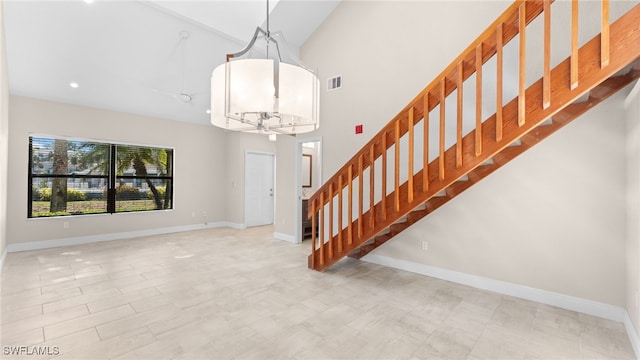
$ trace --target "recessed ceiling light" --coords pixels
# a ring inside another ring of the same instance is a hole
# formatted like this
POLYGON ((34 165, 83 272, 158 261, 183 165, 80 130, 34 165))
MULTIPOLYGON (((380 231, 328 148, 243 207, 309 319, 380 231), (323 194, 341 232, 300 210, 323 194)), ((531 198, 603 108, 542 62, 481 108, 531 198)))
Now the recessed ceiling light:
POLYGON ((211 114, 211 110, 209 109, 207 109, 206 112, 206 114, 211 114))
POLYGON ((69 83, 69 86, 72 88, 78 88, 79 86, 80 85, 76 82, 73 82, 69 83))
POLYGON ((91 4, 95 1, 93 0, 83 0, 84 2, 88 4, 91 4))

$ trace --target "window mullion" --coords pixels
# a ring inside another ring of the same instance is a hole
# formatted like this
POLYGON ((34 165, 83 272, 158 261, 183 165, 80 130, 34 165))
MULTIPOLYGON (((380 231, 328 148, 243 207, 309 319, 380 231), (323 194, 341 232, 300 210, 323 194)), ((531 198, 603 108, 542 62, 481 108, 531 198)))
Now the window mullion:
POLYGON ((28 202, 27 200, 28 208, 28 218, 31 218, 33 214, 33 178, 32 174, 33 164, 33 141, 31 135, 29 138, 29 149, 28 154, 29 152, 28 171, 28 184, 29 182, 28 191, 28 202))
POLYGON ((116 145, 110 145, 109 158, 108 180, 107 199, 107 213, 116 213, 116 145))

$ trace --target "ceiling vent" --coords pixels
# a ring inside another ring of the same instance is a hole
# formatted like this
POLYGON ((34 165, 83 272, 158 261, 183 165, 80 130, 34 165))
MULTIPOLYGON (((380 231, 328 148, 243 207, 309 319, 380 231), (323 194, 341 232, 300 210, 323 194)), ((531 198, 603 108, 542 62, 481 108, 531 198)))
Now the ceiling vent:
POLYGON ((330 91, 340 89, 342 86, 342 78, 341 74, 336 76, 332 77, 327 80, 327 91, 330 91))

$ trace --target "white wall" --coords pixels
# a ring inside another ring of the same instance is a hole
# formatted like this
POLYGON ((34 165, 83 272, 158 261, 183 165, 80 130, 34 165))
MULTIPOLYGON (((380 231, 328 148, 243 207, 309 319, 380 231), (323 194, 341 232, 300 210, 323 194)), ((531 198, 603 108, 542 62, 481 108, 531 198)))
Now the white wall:
POLYGON ((296 138, 289 136, 278 136, 276 143, 276 198, 276 206, 274 232, 278 234, 283 234, 291 238, 295 238, 296 221, 297 197, 295 175, 296 138))
POLYGON ((2 9, 4 3, 0 1, 0 270, 1 272, 5 252, 7 245, 7 220, 8 170, 9 116, 8 112, 9 104, 8 74, 7 69, 6 52, 2 9))
POLYGON ((624 307, 625 279, 624 251, 625 225, 625 126, 622 105, 624 94, 619 93, 561 130, 449 202, 393 240, 379 248, 375 254, 481 276, 624 307), (428 252, 422 251, 422 240, 428 241, 428 252))
MULTIPOLYGON (((468 273, 620 306, 624 306, 625 272, 623 260, 625 224, 624 189, 625 170, 622 98, 618 95, 477 185, 378 250, 377 254, 468 273), (421 239, 429 240, 429 252, 421 251, 421 239)), ((302 49, 302 59, 309 67, 318 69, 322 85, 330 75, 343 74, 343 89, 321 93, 321 128, 310 136, 323 136, 323 171, 327 179, 419 92, 494 20, 509 6, 511 2, 401 2, 342 2, 302 49), (364 135, 354 135, 353 127, 360 123, 364 124, 364 135)))
POLYGON ((246 151, 250 151, 270 153, 276 153, 276 146, 274 142, 268 141, 267 135, 260 134, 242 133, 229 131, 225 133, 227 137, 227 154, 228 158, 226 180, 224 188, 227 194, 227 201, 226 216, 227 220, 237 226, 241 226, 245 224, 244 216, 245 192, 245 157, 246 151))
POLYGON ((12 96, 10 100, 9 123, 9 154, 8 203, 11 211, 7 212, 7 242, 12 244, 87 236, 185 226, 225 220, 226 198, 224 185, 226 181, 226 138, 223 131, 211 126, 203 126, 70 105, 12 96), (28 138, 30 133, 45 134, 147 145, 167 146, 175 149, 174 192, 174 210, 47 218, 27 219, 27 180, 28 138), (63 227, 63 222, 68 222, 68 229, 63 227))
POLYGON ((320 113, 321 121, 319 130, 299 137, 323 136, 323 175, 328 179, 430 82, 509 6, 511 2, 493 1, 469 2, 445 1, 343 1, 303 46, 301 53, 302 61, 311 68, 318 70, 321 86, 320 113), (339 74, 343 75, 343 88, 330 92, 326 92, 326 79, 339 74), (353 133, 356 124, 364 124, 364 133, 359 135, 353 133))
POLYGON ((640 311, 637 298, 640 287, 640 172, 640 82, 636 82, 634 91, 625 102, 626 108, 627 139, 626 143, 627 157, 627 180, 626 187, 627 233, 625 253, 626 257, 626 289, 625 304, 637 333, 640 333, 640 311))

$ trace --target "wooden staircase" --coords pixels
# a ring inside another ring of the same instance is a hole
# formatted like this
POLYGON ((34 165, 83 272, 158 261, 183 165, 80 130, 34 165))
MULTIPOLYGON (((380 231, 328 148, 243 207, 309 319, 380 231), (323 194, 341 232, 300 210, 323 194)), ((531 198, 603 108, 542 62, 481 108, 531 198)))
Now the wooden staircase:
POLYGON ((524 0, 514 3, 429 85, 316 192, 309 200, 309 216, 312 221, 312 252, 308 259, 309 268, 322 271, 346 256, 360 258, 392 238, 525 151, 640 77, 640 4, 634 7, 614 23, 609 24, 609 0, 601 1, 602 16, 601 33, 579 48, 578 43, 578 1, 571 2, 571 48, 569 57, 551 69, 551 36, 550 25, 552 1, 524 0), (527 26, 541 14, 543 18, 543 77, 526 87, 526 55, 527 26), (503 48, 518 35, 518 95, 507 104, 502 103, 505 72, 503 65, 503 48), (496 112, 488 118, 482 118, 483 65, 496 56, 496 112), (475 81, 475 129, 463 136, 463 85, 473 74, 475 81), (445 134, 447 98, 456 95, 455 139, 449 147, 445 134), (430 134, 431 121, 438 121, 438 134, 430 134), (430 144, 437 145, 437 157, 430 154, 430 144))

